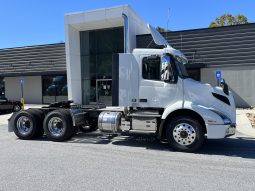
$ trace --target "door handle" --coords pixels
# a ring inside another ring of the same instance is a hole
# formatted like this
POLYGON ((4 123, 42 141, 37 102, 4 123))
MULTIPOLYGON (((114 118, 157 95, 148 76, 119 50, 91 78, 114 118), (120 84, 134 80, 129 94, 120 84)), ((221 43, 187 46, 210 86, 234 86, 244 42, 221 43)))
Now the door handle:
POLYGON ((147 102, 147 99, 139 99, 139 102, 147 102))

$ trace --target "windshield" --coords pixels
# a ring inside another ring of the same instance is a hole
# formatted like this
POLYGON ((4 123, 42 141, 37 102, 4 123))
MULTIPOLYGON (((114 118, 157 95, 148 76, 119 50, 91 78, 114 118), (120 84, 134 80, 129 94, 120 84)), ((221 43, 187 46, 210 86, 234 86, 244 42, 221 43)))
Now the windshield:
POLYGON ((178 72, 181 76, 181 77, 188 78, 189 76, 185 66, 186 63, 187 65, 188 61, 188 60, 182 57, 176 56, 174 57, 178 72))

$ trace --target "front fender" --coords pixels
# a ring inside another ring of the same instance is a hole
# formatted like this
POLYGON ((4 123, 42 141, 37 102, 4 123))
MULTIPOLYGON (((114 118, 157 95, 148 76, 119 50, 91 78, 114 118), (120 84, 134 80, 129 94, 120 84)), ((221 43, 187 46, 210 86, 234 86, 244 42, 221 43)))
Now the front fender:
POLYGON ((220 124, 224 124, 223 120, 219 115, 208 108, 200 105, 196 105, 191 102, 185 102, 182 106, 182 101, 180 101, 166 108, 163 113, 161 119, 164 120, 172 113, 178 110, 185 109, 191 110, 195 112, 200 115, 203 119, 206 125, 209 124, 213 124, 215 125, 220 124))
POLYGON ((185 113, 189 110, 194 112, 201 116, 205 124, 207 133, 207 138, 222 138, 226 136, 226 125, 224 125, 224 122, 222 117, 214 111, 213 110, 212 108, 208 108, 204 106, 198 105, 196 105, 191 102, 185 102, 183 106, 183 108, 181 103, 177 103, 171 106, 166 108, 162 116, 162 122, 159 129, 159 138, 162 138, 162 135, 165 124, 166 119, 169 115, 173 114, 178 111, 178 112, 182 110, 184 111, 183 113, 185 116, 185 113))
POLYGON ((177 101, 177 102, 171 105, 166 108, 165 109, 162 115, 161 119, 164 120, 166 119, 168 115, 177 110, 182 109, 183 109, 183 101, 177 101))
POLYGON ((222 118, 210 108, 200 105, 196 105, 190 102, 185 102, 184 104, 184 108, 192 110, 199 114, 203 119, 206 125, 209 124, 217 125, 221 124, 220 125, 224 124, 224 122, 222 118))

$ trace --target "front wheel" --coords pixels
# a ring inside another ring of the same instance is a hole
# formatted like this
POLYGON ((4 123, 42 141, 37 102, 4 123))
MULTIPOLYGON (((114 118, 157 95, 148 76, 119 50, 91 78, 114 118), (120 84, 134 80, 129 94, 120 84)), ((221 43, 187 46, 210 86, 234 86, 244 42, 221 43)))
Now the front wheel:
POLYGON ((166 135, 169 145, 174 149, 178 151, 189 152, 193 152, 199 149, 203 145, 205 138, 205 134, 204 130, 202 126, 197 120, 187 116, 181 116, 175 118, 171 120, 167 127, 166 131, 166 135))

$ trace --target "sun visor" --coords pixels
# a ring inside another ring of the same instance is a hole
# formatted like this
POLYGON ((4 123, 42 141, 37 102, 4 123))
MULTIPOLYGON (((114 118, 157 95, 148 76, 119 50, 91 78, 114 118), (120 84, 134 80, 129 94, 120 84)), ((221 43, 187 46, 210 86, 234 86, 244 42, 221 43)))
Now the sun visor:
POLYGON ((151 34, 154 41, 157 45, 162 45, 171 47, 165 38, 153 27, 149 24, 147 24, 147 26, 151 34))

